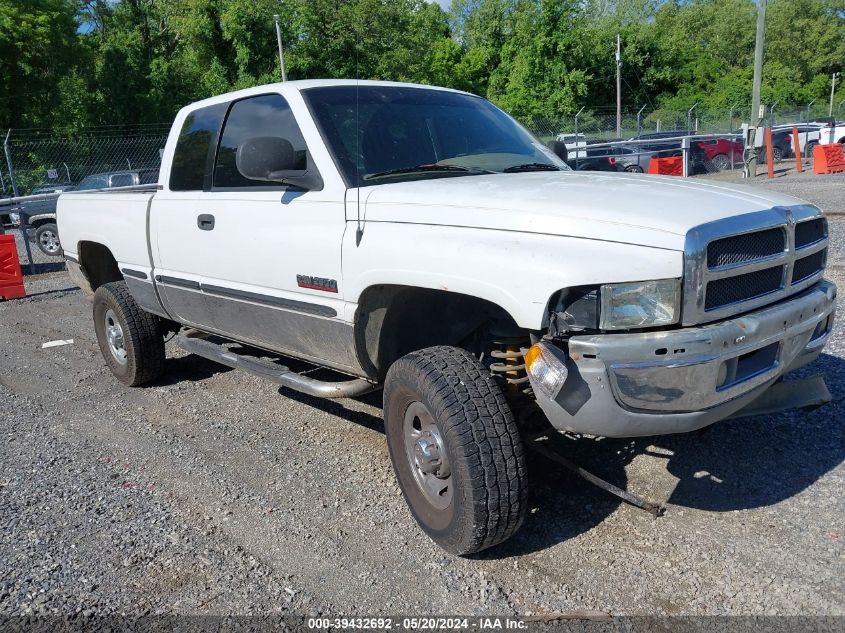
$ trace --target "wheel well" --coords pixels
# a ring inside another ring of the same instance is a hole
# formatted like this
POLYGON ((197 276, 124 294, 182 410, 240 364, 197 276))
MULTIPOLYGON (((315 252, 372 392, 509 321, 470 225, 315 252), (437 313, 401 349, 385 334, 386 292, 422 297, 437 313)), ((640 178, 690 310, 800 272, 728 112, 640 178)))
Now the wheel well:
POLYGON ((36 229, 41 226, 49 224, 56 224, 55 218, 41 218, 29 223, 29 226, 36 229))
POLYGON ((472 296, 445 291, 394 285, 381 285, 368 288, 361 295, 355 319, 355 342, 359 363, 371 377, 381 380, 395 360, 413 351, 436 345, 457 346, 480 352, 478 334, 486 331, 494 324, 497 331, 523 333, 528 339, 528 331, 519 327, 507 311, 494 303, 472 296))
POLYGON ((80 266, 93 291, 106 283, 123 279, 114 256, 106 246, 95 242, 80 242, 78 252, 80 266))

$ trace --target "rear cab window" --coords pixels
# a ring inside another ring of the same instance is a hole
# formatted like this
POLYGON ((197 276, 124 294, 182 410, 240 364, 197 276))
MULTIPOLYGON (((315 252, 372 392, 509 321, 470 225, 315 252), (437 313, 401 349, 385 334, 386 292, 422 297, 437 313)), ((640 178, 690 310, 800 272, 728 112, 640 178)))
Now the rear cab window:
POLYGON ((209 160, 214 149, 227 104, 221 103, 195 110, 186 117, 178 138, 170 171, 169 188, 174 191, 198 191, 204 189, 209 160))

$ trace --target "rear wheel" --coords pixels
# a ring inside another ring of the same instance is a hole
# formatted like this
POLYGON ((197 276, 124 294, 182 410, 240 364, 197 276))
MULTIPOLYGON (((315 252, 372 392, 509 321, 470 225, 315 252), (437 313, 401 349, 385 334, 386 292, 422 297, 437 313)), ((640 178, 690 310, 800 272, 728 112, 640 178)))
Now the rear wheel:
POLYGON ((625 171, 631 173, 643 173, 643 168, 637 165, 627 165, 629 166, 625 167, 625 171))
POLYGON ((107 365, 118 380, 129 386, 137 386, 155 379, 163 373, 165 353, 162 332, 159 318, 141 309, 135 302, 124 281, 106 283, 99 287, 94 294, 93 314, 96 334, 100 348, 107 365))
POLYGON ((719 154, 713 157, 711 162, 714 168, 719 171, 723 171, 730 168, 730 161, 729 157, 725 154, 719 154))
POLYGON ((473 553, 506 541, 521 525, 526 507, 527 475, 523 447, 513 415, 500 388, 488 370, 474 357, 462 349, 440 346, 413 352, 394 363, 387 375, 384 392, 384 412, 389 453, 400 487, 416 521, 436 543, 451 553, 462 555, 473 553))
POLYGON ((50 256, 60 256, 62 251, 58 233, 58 229, 56 224, 51 223, 49 224, 44 224, 38 227, 35 232, 35 240, 38 247, 42 252, 50 256))
POLYGON ((773 163, 779 163, 783 161, 784 155, 784 150, 780 147, 776 146, 772 148, 773 163))

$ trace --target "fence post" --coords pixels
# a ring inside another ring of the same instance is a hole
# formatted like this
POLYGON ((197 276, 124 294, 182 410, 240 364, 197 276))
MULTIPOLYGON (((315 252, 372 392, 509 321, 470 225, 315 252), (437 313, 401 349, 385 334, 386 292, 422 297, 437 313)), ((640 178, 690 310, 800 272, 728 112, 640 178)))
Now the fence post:
MULTIPOLYGON (((28 266, 29 274, 34 274, 34 266, 32 254, 28 236, 28 225, 26 213, 20 212, 20 229, 25 249, 28 259, 28 266)), ((15 172, 12 161, 10 143, 11 127, 8 131, 4 141, 4 151, 8 168, 13 193, 16 198, 19 196, 15 172)))
POLYGON ((646 106, 647 105, 643 105, 640 109, 637 114, 637 138, 639 139, 641 135, 642 129, 642 122, 641 124, 642 119, 641 115, 646 106))
POLYGON ((583 106, 576 114, 574 118, 575 147, 575 168, 577 172, 578 167, 579 153, 579 149, 578 124, 580 114, 582 113, 586 106, 583 106))

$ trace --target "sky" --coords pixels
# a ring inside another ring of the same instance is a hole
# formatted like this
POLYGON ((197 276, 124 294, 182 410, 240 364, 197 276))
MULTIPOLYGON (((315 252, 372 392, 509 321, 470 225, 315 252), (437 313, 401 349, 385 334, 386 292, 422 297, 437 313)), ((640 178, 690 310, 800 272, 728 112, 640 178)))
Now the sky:
POLYGON ((451 0, 434 0, 439 4, 440 4, 442 8, 447 9, 448 9, 451 2, 451 0))

